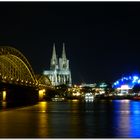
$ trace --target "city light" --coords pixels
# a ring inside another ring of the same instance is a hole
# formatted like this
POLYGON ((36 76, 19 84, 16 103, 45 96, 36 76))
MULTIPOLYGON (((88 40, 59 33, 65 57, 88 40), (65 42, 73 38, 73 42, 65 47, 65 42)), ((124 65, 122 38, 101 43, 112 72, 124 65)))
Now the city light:
POLYGON ((45 89, 41 89, 40 91, 39 89, 39 100, 42 100, 45 94, 45 89))
POLYGON ((103 88, 107 87, 107 84, 106 83, 102 83, 98 86, 103 88))
MULTIPOLYGON (((113 88, 121 88, 121 86, 123 86, 123 85, 128 85, 129 89, 132 89, 134 87, 134 85, 136 85, 136 84, 140 84, 140 77, 138 75, 131 75, 131 76, 123 77, 122 78, 113 83, 113 88)), ((125 87, 126 87, 126 86, 125 87)), ((122 88, 123 88, 123 87, 122 88)))
POLYGON ((94 97, 92 93, 85 93, 85 101, 88 102, 93 102, 94 101, 94 97))
POLYGON ((77 93, 73 93, 73 96, 80 96, 80 92, 75 92, 77 93))
POLYGON ((119 89, 125 90, 126 88, 126 90, 130 89, 129 85, 121 85, 121 88, 119 89))
POLYGON ((2 93, 3 97, 3 101, 7 100, 6 99, 6 91, 3 91, 2 93))

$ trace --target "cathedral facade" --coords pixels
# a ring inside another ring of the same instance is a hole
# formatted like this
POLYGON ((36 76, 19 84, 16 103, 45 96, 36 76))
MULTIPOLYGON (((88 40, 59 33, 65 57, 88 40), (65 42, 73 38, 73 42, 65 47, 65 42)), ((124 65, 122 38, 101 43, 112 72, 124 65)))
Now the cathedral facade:
POLYGON ((50 70, 47 70, 43 71, 43 74, 48 76, 53 86, 63 85, 64 84, 68 86, 71 86, 72 82, 71 73, 69 66, 69 61, 66 56, 65 45, 63 42, 63 46, 62 55, 58 60, 56 53, 55 44, 53 45, 53 49, 52 56, 50 64, 50 70))

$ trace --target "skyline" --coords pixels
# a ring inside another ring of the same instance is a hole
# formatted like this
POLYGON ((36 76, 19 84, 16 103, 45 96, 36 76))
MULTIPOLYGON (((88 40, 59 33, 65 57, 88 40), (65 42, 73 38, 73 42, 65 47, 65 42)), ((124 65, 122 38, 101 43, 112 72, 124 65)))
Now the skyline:
POLYGON ((83 83, 81 82, 92 83, 102 81, 114 82, 122 76, 140 72, 139 50, 140 42, 140 9, 140 2, 0 2, 0 13, 1 18, 0 27, 0 46, 9 45, 21 51, 26 57, 36 73, 43 73, 43 70, 49 70, 52 53, 53 43, 55 43, 57 55, 61 57, 62 44, 64 41, 65 45, 67 58, 69 59, 73 83, 83 83))

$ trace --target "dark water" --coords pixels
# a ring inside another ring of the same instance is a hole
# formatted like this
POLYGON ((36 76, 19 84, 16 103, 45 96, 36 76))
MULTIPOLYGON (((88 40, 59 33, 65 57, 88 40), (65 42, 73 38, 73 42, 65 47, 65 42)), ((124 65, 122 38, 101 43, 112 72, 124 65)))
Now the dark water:
POLYGON ((100 101, 96 101, 92 103, 86 103, 77 101, 59 102, 41 102, 36 105, 32 106, 14 109, 9 109, 4 112, 1 108, 0 115, 0 137, 2 138, 6 137, 15 138, 140 138, 140 101, 119 100, 109 101, 102 100, 100 101))

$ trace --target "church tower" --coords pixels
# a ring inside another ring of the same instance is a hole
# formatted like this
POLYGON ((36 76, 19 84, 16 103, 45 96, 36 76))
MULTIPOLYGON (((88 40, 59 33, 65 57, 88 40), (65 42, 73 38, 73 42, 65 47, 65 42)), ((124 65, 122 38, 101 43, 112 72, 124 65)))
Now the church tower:
POLYGON ((52 56, 50 64, 50 70, 45 70, 43 73, 43 74, 48 76, 53 86, 64 85, 62 84, 69 86, 73 85, 72 84, 71 72, 69 68, 69 61, 66 56, 65 45, 63 42, 63 46, 61 58, 59 58, 59 63, 58 65, 58 61, 56 53, 55 44, 53 44, 53 49, 52 56))
POLYGON ((58 69, 58 62, 56 54, 55 43, 53 45, 53 49, 52 56, 50 64, 50 70, 54 70, 58 69))
POLYGON ((63 44, 62 57, 60 58, 59 59, 60 70, 68 70, 69 68, 69 60, 67 60, 66 55, 65 46, 64 42, 63 44))
POLYGON ((65 46, 64 42, 63 44, 62 55, 60 59, 59 57, 59 67, 60 73, 59 71, 60 74, 59 75, 60 79, 59 77, 59 81, 61 84, 65 84, 71 86, 72 83, 71 74, 69 67, 69 61, 66 56, 65 46))
POLYGON ((65 48, 65 44, 63 42, 63 44, 62 57, 64 59, 66 59, 66 53, 65 48))

